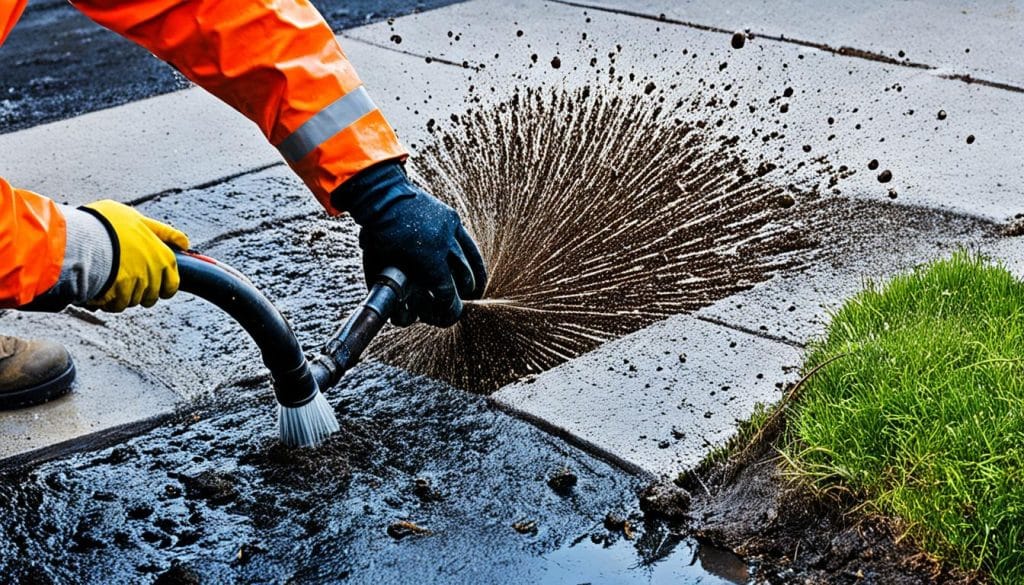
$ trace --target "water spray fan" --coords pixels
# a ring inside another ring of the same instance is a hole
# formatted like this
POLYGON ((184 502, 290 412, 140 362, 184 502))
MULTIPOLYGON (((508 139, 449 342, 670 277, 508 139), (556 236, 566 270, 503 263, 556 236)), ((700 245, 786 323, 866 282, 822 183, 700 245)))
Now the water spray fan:
POLYGON ((320 356, 310 362, 284 316, 243 274, 221 262, 194 252, 176 252, 181 280, 180 289, 206 300, 227 313, 248 333, 260 349, 263 361, 271 373, 275 395, 278 403, 278 425, 282 442, 291 447, 316 446, 340 428, 337 419, 323 393, 338 382, 347 370, 354 366, 365 349, 384 325, 395 308, 404 300, 407 280, 404 274, 396 268, 386 268, 379 274, 366 298, 351 314, 343 326, 325 345, 320 356))

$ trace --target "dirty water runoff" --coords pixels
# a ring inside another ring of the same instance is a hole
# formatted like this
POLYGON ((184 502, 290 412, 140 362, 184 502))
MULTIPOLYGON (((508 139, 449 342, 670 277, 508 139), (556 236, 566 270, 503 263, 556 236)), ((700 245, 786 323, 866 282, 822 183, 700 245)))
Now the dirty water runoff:
POLYGON ((344 429, 317 450, 289 451, 279 445, 272 427, 273 402, 264 387, 224 389, 225 395, 238 398, 185 412, 174 422, 110 448, 5 473, 0 484, 0 571, 18 583, 117 582, 328 582, 339 581, 388 583, 427 582, 681 582, 726 583, 748 569, 739 559, 682 536, 672 525, 642 518, 635 495, 645 483, 526 424, 490 409, 483 398, 379 364, 359 366, 332 396, 344 429), (604 525, 608 514, 629 522, 630 539, 621 527, 604 525))

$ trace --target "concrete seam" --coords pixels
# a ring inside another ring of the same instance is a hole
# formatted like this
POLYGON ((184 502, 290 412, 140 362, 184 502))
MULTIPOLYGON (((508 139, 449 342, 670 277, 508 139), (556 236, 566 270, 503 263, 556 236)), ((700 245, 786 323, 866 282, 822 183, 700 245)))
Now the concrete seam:
POLYGON ((481 64, 471 64, 467 61, 460 63, 442 57, 438 57, 431 55, 426 55, 395 48, 384 44, 339 33, 337 36, 346 40, 359 43, 381 49, 404 55, 425 59, 428 64, 436 63, 456 67, 462 69, 469 69, 475 71, 479 71, 485 67, 481 64))
POLYGON ((783 344, 802 350, 806 349, 806 344, 789 339, 785 337, 772 335, 745 327, 733 324, 717 318, 693 314, 693 317, 702 321, 764 339, 783 344))
POLYGON ((181 413, 172 409, 170 411, 143 419, 119 425, 100 431, 79 436, 48 446, 0 459, 0 472, 6 473, 85 451, 97 451, 125 441, 145 433, 173 419, 181 413))
POLYGON ((625 472, 647 481, 658 481, 656 475, 629 461, 585 439, 534 414, 518 409, 500 401, 492 396, 488 396, 487 400, 490 405, 497 410, 524 421, 553 436, 562 440, 594 457, 621 469, 625 472))
POLYGON ((167 196, 176 195, 191 190, 202 190, 211 188, 248 175, 253 174, 277 167, 286 165, 281 161, 272 163, 224 176, 205 182, 184 187, 179 187, 168 189, 140 196, 125 202, 129 205, 135 206, 167 196))
MULTIPOLYGON (((933 71, 938 71, 938 67, 924 63, 900 60, 883 54, 847 46, 834 47, 829 44, 747 30, 752 37, 778 42, 813 48, 835 55, 873 61, 901 67, 933 71)), ((697 30, 722 34, 733 35, 736 31, 715 26, 669 18, 663 15, 654 15, 628 10, 588 4, 566 0, 550 0, 554 3, 579 8, 632 17, 691 28, 697 30)), ((969 74, 961 73, 940 73, 935 75, 942 79, 971 84, 976 84, 1016 93, 1024 93, 1024 87, 1009 83, 977 78, 969 74)))

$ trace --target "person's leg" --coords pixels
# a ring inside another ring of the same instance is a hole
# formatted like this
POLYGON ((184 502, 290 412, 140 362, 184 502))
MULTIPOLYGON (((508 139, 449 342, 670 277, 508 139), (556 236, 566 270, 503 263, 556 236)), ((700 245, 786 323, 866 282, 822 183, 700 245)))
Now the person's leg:
POLYGON ((76 374, 73 362, 69 353, 62 345, 54 342, 30 340, 14 337, 0 335, 0 409, 14 409, 42 403, 65 394, 71 390, 76 374))

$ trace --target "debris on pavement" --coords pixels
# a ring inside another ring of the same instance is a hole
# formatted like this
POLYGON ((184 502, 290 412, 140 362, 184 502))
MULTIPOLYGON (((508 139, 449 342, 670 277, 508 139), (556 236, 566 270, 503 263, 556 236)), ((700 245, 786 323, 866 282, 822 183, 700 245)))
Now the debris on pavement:
POLYGON ((553 490, 561 495, 565 495, 571 492, 578 482, 578 477, 571 469, 565 468, 561 468, 548 478, 547 484, 553 490))
POLYGON ((387 529, 388 535, 397 540, 414 535, 427 535, 431 534, 430 530, 409 521, 397 521, 389 525, 387 529))

